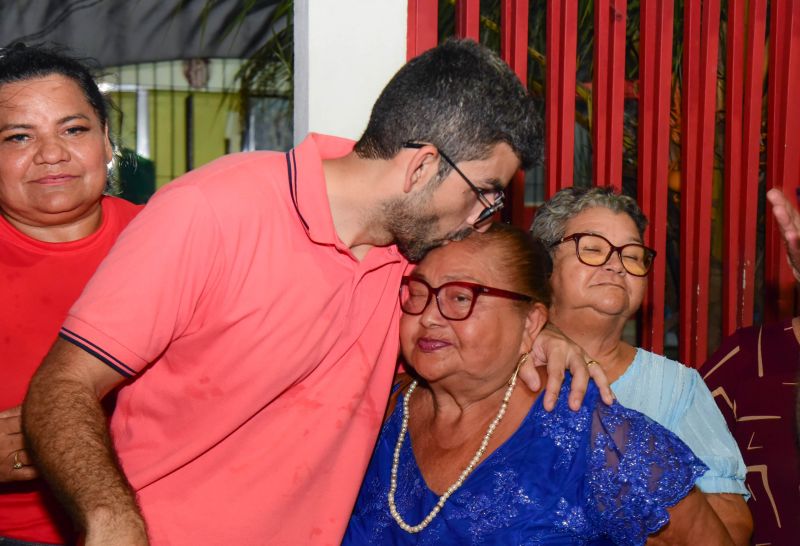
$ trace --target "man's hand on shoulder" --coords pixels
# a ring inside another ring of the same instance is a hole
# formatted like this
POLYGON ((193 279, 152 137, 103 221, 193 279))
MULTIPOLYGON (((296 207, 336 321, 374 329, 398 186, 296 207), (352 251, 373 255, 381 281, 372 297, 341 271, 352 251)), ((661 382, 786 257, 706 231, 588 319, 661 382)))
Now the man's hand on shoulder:
POLYGON ((578 410, 581 406, 590 378, 594 380, 600 391, 603 401, 607 404, 613 403, 614 398, 607 379, 601 367, 575 343, 556 327, 549 323, 535 339, 529 360, 533 365, 524 364, 519 373, 521 379, 535 392, 542 388, 541 381, 534 366, 546 366, 548 374, 544 403, 545 410, 550 411, 554 408, 567 370, 572 374, 572 379, 569 400, 570 409, 578 410))

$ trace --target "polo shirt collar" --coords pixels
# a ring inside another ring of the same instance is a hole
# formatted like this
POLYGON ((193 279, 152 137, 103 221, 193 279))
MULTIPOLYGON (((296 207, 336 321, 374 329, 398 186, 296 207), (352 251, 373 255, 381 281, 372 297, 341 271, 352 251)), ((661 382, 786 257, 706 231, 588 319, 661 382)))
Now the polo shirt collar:
MULTIPOLYGON (((310 133, 303 141, 287 154, 294 180, 292 182, 293 199, 299 215, 299 220, 305 227, 310 239, 316 243, 334 246, 340 251, 352 256, 350 249, 343 243, 335 231, 323 168, 321 161, 342 157, 353 151, 355 142, 349 139, 314 133, 310 133)), ((396 245, 386 247, 375 247, 367 255, 380 254, 393 261, 401 259, 396 245)))

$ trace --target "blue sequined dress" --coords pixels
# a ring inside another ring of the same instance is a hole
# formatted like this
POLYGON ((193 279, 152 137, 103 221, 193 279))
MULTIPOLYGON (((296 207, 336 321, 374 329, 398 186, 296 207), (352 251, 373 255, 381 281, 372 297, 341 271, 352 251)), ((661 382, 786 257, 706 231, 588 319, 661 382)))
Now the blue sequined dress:
MULTIPOLYGON (((379 544, 384 545, 567 545, 644 544, 648 536, 663 527, 670 520, 666 510, 687 495, 707 467, 673 434, 644 415, 615 403, 608 407, 601 402, 597 388, 591 383, 581 409, 574 413, 567 407, 568 377, 553 413, 544 412, 540 396, 514 434, 487 457, 463 483, 428 527, 416 535, 403 531, 390 516, 387 499, 392 458, 402 419, 402 396, 382 429, 344 539, 343 545, 379 544)), ((406 437, 400 454, 396 507, 407 523, 417 525, 438 501, 438 496, 427 487, 414 459, 410 438, 406 437)))

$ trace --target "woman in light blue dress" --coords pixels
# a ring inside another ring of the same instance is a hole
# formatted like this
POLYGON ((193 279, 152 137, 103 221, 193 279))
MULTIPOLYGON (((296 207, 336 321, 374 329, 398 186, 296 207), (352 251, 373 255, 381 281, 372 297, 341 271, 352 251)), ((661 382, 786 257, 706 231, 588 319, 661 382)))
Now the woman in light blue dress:
POLYGON ((748 544, 753 522, 744 500, 749 496, 744 484, 746 469, 737 445, 704 382, 696 371, 664 357, 630 345, 622 339, 624 327, 641 305, 655 252, 642 244, 647 220, 633 199, 616 193, 610 188, 572 188, 560 190, 537 211, 531 231, 550 251, 553 262, 551 281, 552 298, 549 320, 586 351, 603 369, 619 402, 623 405, 643 413, 679 436, 710 469, 697 482, 737 544, 748 544))
POLYGON ((468 238, 431 251, 404 282, 401 291, 401 347, 411 375, 399 375, 385 421, 343 542, 347 545, 381 544, 495 545, 582 544, 731 544, 723 526, 694 483, 707 469, 676 436, 642 414, 615 404, 605 406, 592 382, 577 413, 567 406, 568 389, 563 389, 553 412, 544 411, 541 398, 515 379, 520 365, 526 361, 534 340, 547 319, 549 258, 544 248, 523 231, 496 223, 485 233, 474 232, 468 238))

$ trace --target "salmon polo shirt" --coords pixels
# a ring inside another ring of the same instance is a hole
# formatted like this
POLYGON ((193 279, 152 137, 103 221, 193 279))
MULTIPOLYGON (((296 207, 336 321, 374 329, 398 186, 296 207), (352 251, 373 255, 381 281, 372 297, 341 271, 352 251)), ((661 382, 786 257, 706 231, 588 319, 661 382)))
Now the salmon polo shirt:
POLYGON ((60 334, 133 381, 121 390, 111 424, 112 438, 126 475, 137 494, 154 545, 207 544, 339 544, 350 514, 380 426, 398 353, 398 288, 407 263, 394 247, 375 247, 359 262, 339 239, 333 225, 321 160, 347 155, 353 148, 352 141, 312 134, 291 153, 257 152, 230 155, 185 175, 158 192, 123 234, 70 312, 60 334))

